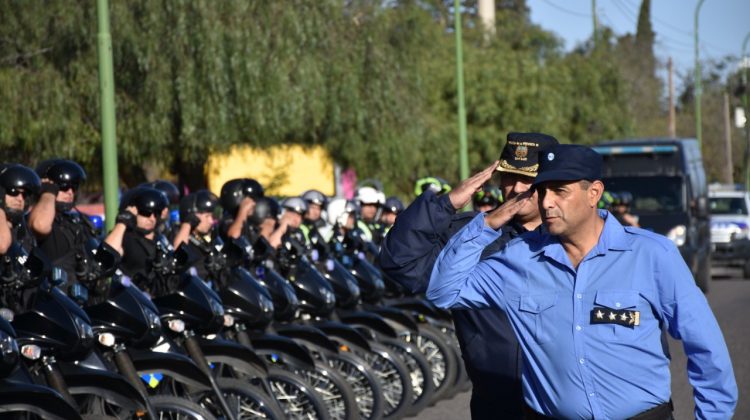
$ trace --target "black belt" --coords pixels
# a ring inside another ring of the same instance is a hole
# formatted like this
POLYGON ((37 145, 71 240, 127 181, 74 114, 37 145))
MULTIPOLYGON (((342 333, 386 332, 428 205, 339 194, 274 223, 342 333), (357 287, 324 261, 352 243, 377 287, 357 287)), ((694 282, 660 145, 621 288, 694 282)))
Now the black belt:
MULTIPOLYGON (((673 410, 673 405, 671 399, 669 402, 661 404, 638 414, 626 420, 673 420, 672 412, 673 410)), ((554 420, 556 419, 537 412, 527 405, 524 405, 524 420, 554 420)))

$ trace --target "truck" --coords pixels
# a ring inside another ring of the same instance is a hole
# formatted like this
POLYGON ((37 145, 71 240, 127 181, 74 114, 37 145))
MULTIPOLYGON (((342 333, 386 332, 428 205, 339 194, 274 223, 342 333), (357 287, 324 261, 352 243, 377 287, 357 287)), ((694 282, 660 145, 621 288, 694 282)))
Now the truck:
POLYGON ((598 144, 593 148, 603 156, 603 182, 606 190, 617 193, 627 191, 633 195, 630 212, 637 216, 641 227, 666 236, 674 242, 692 273, 697 285, 706 293, 709 289, 711 277, 711 247, 710 218, 707 183, 699 145, 696 139, 676 139, 648 138, 606 141, 598 144))
POLYGON ((726 273, 727 268, 741 268, 744 279, 750 278, 750 193, 743 186, 712 184, 709 187, 709 204, 711 216, 711 238, 713 262, 713 269, 718 274, 726 273))

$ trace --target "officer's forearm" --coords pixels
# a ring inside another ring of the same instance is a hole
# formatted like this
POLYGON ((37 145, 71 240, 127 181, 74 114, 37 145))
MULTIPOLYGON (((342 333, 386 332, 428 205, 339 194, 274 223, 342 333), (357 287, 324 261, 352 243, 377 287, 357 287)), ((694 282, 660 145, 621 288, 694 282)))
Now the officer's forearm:
POLYGON ((42 193, 38 202, 33 207, 29 215, 29 226, 33 233, 39 236, 46 236, 51 233, 55 215, 55 202, 56 196, 51 193, 42 193))
POLYGON ((448 243, 439 256, 433 269, 427 291, 426 296, 438 306, 446 308, 453 307, 470 307, 474 308, 487 307, 491 304, 481 292, 482 286, 480 282, 483 275, 481 271, 477 269, 483 249, 499 237, 501 234, 484 226, 484 215, 480 214, 453 237, 448 243))
POLYGON ((12 237, 8 221, 7 222, 6 214, 4 210, 0 209, 0 255, 4 255, 9 248, 12 242, 12 237))

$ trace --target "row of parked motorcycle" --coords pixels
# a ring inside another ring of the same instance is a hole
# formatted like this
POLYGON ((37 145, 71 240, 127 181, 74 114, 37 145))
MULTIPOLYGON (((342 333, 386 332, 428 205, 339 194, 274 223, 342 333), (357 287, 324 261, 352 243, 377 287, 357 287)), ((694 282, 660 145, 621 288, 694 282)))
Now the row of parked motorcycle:
POLYGON ((410 294, 378 270, 352 240, 335 241, 314 248, 290 237, 273 253, 262 239, 250 244, 246 237, 225 242, 218 235, 210 244, 210 254, 204 263, 210 275, 200 278, 191 267, 191 256, 180 247, 176 251, 162 235, 158 237, 153 269, 166 292, 151 296, 138 288, 139 280, 123 276, 112 263, 114 259, 93 241, 79 258, 95 268, 86 283, 67 284, 66 275, 33 250, 28 254, 16 245, 2 258, 0 340, 0 418, 38 418, 61 419, 93 418, 208 419, 387 419, 407 417, 470 386, 456 342, 450 315, 422 298, 410 294), (29 302, 29 310, 14 314, 10 302, 29 302))

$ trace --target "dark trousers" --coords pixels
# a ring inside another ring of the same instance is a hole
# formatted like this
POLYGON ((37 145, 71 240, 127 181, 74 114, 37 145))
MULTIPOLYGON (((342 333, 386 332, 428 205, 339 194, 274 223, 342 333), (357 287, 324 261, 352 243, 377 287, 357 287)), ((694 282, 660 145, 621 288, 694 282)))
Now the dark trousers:
POLYGON ((523 400, 521 384, 521 374, 522 358, 519 345, 505 313, 499 310, 485 309, 481 310, 452 310, 453 319, 467 372, 472 382, 471 413, 472 420, 498 419, 498 418, 514 420, 523 418, 523 400))

